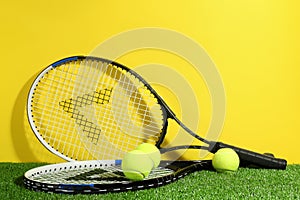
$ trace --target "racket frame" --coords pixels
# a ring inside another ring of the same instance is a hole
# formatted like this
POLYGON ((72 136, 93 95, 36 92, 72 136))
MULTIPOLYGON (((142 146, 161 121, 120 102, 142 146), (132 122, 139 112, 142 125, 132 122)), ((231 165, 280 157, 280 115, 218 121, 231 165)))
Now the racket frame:
POLYGON ((23 182, 26 188, 36 191, 41 191, 45 192, 71 194, 96 194, 109 193, 139 190, 154 188, 169 184, 178 180, 193 172, 203 170, 213 170, 212 164, 211 160, 191 161, 162 161, 160 165, 161 168, 166 168, 171 171, 172 170, 174 172, 167 175, 156 178, 141 180, 143 181, 132 181, 128 179, 128 181, 116 183, 102 184, 90 182, 88 183, 84 182, 83 184, 77 183, 76 184, 70 183, 49 183, 41 181, 34 180, 32 177, 47 173, 53 173, 77 169, 89 169, 93 170, 98 168, 105 169, 105 167, 119 166, 122 162, 119 160, 97 160, 93 161, 77 161, 65 163, 47 165, 39 167, 37 167, 27 171, 23 176, 23 182))

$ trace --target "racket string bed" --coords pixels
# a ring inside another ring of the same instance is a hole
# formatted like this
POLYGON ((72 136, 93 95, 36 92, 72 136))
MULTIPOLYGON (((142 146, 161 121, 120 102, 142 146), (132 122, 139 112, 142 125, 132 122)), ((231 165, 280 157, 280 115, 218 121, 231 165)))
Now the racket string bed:
POLYGON ((120 166, 120 161, 107 161, 81 161, 65 163, 47 165, 31 169, 25 173, 23 178, 25 187, 32 190, 55 193, 76 194, 106 193, 111 192, 120 192, 146 189, 158 187, 171 183, 193 172, 201 170, 212 170, 211 161, 162 161, 160 166, 152 171, 147 178, 141 181, 131 181, 124 176, 120 166))
POLYGON ((59 155, 68 160, 83 160, 96 158, 100 159, 121 158, 125 152, 131 150, 143 141, 147 141, 151 143, 156 143, 163 126, 163 113, 156 99, 142 82, 128 71, 105 60, 89 59, 67 59, 67 60, 53 64, 42 72, 37 78, 30 93, 31 101, 28 105, 30 118, 35 123, 31 123, 38 138, 47 148, 59 155), (75 149, 77 145, 80 150, 75 149), (87 151, 88 149, 88 153, 81 153, 87 151))
POLYGON ((81 127, 82 127, 83 131, 92 142, 97 143, 99 139, 99 135, 101 134, 101 130, 97 125, 85 118, 83 114, 82 115, 78 109, 78 108, 83 106, 90 105, 93 103, 100 104, 105 104, 109 102, 110 95, 111 91, 111 89, 103 89, 105 90, 96 91, 91 94, 86 94, 81 97, 78 97, 74 99, 70 99, 62 101, 59 102, 59 104, 66 113, 71 114, 70 117, 75 120, 75 123, 81 127))

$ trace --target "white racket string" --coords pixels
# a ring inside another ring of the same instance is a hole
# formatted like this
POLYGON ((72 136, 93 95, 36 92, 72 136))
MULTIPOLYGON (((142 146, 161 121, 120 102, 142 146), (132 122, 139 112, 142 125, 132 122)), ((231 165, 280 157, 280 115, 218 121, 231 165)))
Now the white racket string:
POLYGON ((48 141, 48 144, 61 153, 70 157, 84 159, 87 153, 81 150, 83 146, 89 152, 88 157, 92 156, 93 158, 100 159, 120 157, 127 151, 144 141, 155 143, 158 139, 164 123, 163 116, 161 108, 156 99, 140 80, 128 72, 109 63, 83 59, 83 60, 68 62, 58 66, 46 73, 37 86, 37 89, 32 100, 35 124, 44 140, 48 141))

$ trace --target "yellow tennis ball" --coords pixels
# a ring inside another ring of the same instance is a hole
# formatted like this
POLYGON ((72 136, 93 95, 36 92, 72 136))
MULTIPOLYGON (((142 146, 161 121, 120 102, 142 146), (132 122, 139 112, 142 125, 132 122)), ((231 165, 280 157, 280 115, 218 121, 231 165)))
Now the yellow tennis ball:
POLYGON ((240 162, 238 154, 232 149, 230 148, 221 148, 223 149, 219 149, 214 155, 212 160, 212 164, 214 168, 215 168, 217 172, 232 172, 237 170, 240 162))
POLYGON ((159 166, 161 159, 161 155, 159 150, 155 145, 148 143, 143 143, 139 145, 136 149, 136 150, 140 150, 148 154, 152 160, 154 164, 153 165, 153 169, 159 166))
POLYGON ((142 180, 148 176, 151 171, 153 167, 153 162, 152 160, 147 153, 144 152, 139 150, 134 150, 125 154, 124 158, 123 158, 121 166, 124 174, 128 179, 135 180, 142 180))

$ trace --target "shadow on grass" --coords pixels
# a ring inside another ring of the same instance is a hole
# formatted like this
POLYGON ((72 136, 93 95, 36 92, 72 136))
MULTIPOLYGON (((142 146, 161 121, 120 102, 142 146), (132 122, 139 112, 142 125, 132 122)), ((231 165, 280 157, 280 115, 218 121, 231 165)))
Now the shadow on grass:
POLYGON ((25 186, 23 180, 23 176, 21 176, 14 179, 14 184, 20 187, 25 188, 25 186))

